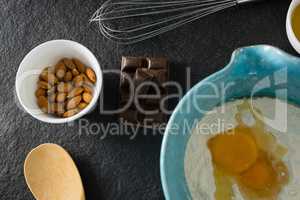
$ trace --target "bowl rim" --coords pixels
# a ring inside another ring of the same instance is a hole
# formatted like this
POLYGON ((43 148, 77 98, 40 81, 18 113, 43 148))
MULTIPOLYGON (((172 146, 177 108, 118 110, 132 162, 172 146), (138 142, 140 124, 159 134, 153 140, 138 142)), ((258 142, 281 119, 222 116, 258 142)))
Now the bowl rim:
POLYGON ((292 16, 294 11, 296 7, 300 5, 300 0, 293 0, 290 5, 287 13, 286 20, 286 31, 288 39, 293 48, 299 53, 300 53, 300 41, 296 36, 293 29, 292 24, 292 16))
POLYGON ((166 163, 166 157, 167 149, 168 147, 167 142, 172 133, 171 132, 171 123, 173 123, 175 119, 175 117, 184 103, 196 89, 197 88, 201 87, 204 83, 208 81, 218 77, 224 73, 226 73, 226 71, 231 69, 231 67, 234 63, 237 58, 239 53, 245 49, 267 48, 271 49, 275 52, 289 58, 290 59, 294 59, 300 62, 299 58, 284 51, 279 48, 275 47, 271 45, 263 44, 259 44, 257 45, 253 45, 241 47, 234 50, 232 54, 229 62, 224 67, 201 80, 188 90, 184 96, 179 102, 175 108, 171 116, 170 117, 164 133, 161 147, 160 156, 160 172, 161 182, 164 194, 166 200, 171 200, 171 198, 170 191, 168 186, 169 182, 166 175, 167 173, 166 171, 167 169, 165 165, 166 163))
POLYGON ((59 124, 71 122, 83 116, 93 109, 96 105, 98 101, 100 95, 101 95, 103 87, 103 71, 100 65, 98 60, 92 52, 86 47, 78 42, 70 40, 62 39, 57 39, 53 40, 50 40, 42 43, 36 46, 29 51, 24 57, 20 63, 15 77, 15 90, 18 101, 20 104, 23 110, 25 110, 29 115, 38 120, 44 122, 52 124, 59 124), (21 70, 25 69, 24 68, 23 65, 26 59, 30 56, 32 52, 38 49, 53 43, 64 43, 68 45, 75 45, 76 47, 77 48, 82 49, 87 52, 96 63, 96 64, 97 65, 92 67, 98 68, 99 72, 98 75, 96 72, 97 80, 95 87, 95 90, 91 103, 85 108, 75 115, 65 118, 56 118, 44 117, 42 118, 37 115, 32 113, 32 111, 23 104, 19 89, 19 85, 21 84, 19 78, 21 74, 21 70))

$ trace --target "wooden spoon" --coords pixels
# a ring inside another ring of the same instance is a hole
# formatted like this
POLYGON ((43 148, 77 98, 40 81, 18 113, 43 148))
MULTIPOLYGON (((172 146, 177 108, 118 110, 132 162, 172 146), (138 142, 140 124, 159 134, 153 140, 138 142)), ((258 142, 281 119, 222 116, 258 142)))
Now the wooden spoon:
POLYGON ((42 144, 31 151, 27 156, 24 165, 24 174, 27 184, 29 188, 36 200, 85 200, 85 196, 83 187, 80 175, 78 171, 74 162, 68 153, 61 146, 54 144, 42 144))

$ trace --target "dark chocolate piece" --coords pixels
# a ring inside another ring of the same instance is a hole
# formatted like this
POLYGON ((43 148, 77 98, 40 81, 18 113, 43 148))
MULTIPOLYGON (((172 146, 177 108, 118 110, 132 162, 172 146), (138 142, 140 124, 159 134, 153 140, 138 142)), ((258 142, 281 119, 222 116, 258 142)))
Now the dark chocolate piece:
POLYGON ((129 108, 120 114, 120 118, 121 118, 126 122, 141 126, 151 126, 151 124, 160 124, 166 122, 166 114, 163 113, 160 103, 167 93, 166 89, 164 88, 163 84, 168 81, 168 63, 166 58, 154 58, 132 57, 122 57, 122 61, 120 83, 120 107, 121 107, 127 104, 131 97, 133 97, 129 108), (130 82, 131 81, 125 77, 131 77, 132 79, 134 88, 129 89, 130 82), (157 114, 152 114, 154 110, 157 114))
POLYGON ((131 86, 130 83, 134 84, 132 83, 134 80, 134 74, 126 73, 121 73, 120 84, 121 88, 121 92, 126 91, 128 94, 130 91, 130 87, 134 87, 134 85, 131 86))
POLYGON ((125 72, 135 72, 137 68, 142 68, 144 66, 145 60, 141 58, 137 57, 124 57, 123 55, 122 59, 121 70, 125 72))
POLYGON ((150 68, 149 73, 151 73, 157 82, 161 84, 158 85, 160 85, 165 82, 166 82, 168 77, 167 70, 163 69, 159 69, 151 70, 150 68))
POLYGON ((129 109, 125 111, 121 113, 120 114, 120 118, 121 118, 126 122, 127 122, 135 124, 138 122, 138 114, 137 110, 129 109))
POLYGON ((160 57, 162 58, 147 58, 148 69, 166 69, 168 65, 167 60, 168 59, 164 58, 160 57))
POLYGON ((139 85, 147 82, 147 83, 153 79, 153 74, 150 73, 149 70, 141 68, 138 68, 135 73, 134 79, 135 85, 135 90, 138 86, 140 89, 139 90, 139 94, 147 94, 147 93, 149 89, 149 85, 147 84, 146 83, 143 87, 143 84, 140 88, 139 86, 139 85))

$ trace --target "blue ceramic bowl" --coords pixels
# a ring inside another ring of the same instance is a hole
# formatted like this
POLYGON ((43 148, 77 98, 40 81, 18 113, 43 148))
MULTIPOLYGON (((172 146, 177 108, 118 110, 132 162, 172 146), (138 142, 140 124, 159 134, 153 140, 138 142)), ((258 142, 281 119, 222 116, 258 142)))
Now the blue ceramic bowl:
POLYGON ((264 45, 258 45, 237 49, 233 54, 230 62, 226 67, 203 80, 193 87, 184 97, 179 103, 173 113, 166 128, 161 151, 160 166, 162 184, 165 196, 167 200, 186 200, 191 199, 191 195, 185 179, 184 166, 184 159, 186 147, 190 134, 190 130, 194 127, 195 123, 201 119, 205 113, 199 111, 199 109, 207 111, 224 102, 244 97, 257 96, 264 96, 280 98, 298 105, 300 105, 300 59, 292 56, 275 47, 264 45), (225 95, 218 95, 214 96, 215 92, 221 91, 226 85, 231 85, 226 91, 225 95), (212 95, 211 97, 206 95, 212 95))

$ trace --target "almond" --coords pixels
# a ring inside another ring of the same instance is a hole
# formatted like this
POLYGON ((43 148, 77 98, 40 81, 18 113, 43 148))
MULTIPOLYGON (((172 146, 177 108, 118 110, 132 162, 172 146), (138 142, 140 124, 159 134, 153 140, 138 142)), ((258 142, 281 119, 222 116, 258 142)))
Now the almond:
POLYGON ((84 82, 84 80, 83 76, 79 75, 75 77, 74 76, 73 82, 76 87, 82 86, 84 82))
POLYGON ((47 98, 44 96, 39 96, 37 99, 37 103, 40 108, 45 112, 47 112, 49 103, 48 102, 47 98))
POLYGON ((62 60, 58 61, 54 68, 56 72, 58 69, 65 69, 66 71, 66 66, 64 62, 64 59, 60 59, 62 60))
POLYGON ((68 98, 72 98, 72 97, 80 95, 84 90, 82 87, 78 87, 74 88, 69 92, 67 96, 68 98))
POLYGON ((94 85, 87 76, 86 74, 82 73, 81 76, 82 76, 84 80, 84 84, 91 87, 94 85))
POLYGON ((64 102, 66 100, 67 94, 68 93, 58 93, 56 97, 56 101, 62 103, 60 102, 64 102))
POLYGON ((56 88, 58 87, 55 86, 51 87, 51 88, 47 90, 47 95, 50 95, 56 92, 56 88))
POLYGON ((42 72, 43 73, 47 72, 54 73, 55 72, 55 68, 51 66, 47 66, 49 67, 44 68, 42 72))
POLYGON ((73 63, 71 59, 65 58, 64 57, 63 61, 67 68, 71 69, 71 70, 75 68, 76 68, 75 64, 73 63))
POLYGON ((67 82, 72 80, 73 76, 71 71, 67 71, 64 77, 64 81, 67 82))
POLYGON ((89 86, 88 85, 84 85, 82 86, 85 92, 92 94, 93 93, 93 89, 89 86))
POLYGON ((56 98, 56 93, 54 93, 48 96, 48 101, 51 102, 55 102, 56 98))
POLYGON ((96 81, 96 75, 93 69, 89 67, 88 67, 85 72, 90 81, 92 81, 92 83, 95 83, 96 81))
POLYGON ((65 75, 67 70, 65 65, 61 60, 55 67, 55 73, 58 79, 61 80, 63 79, 65 75))
POLYGON ((35 93, 36 98, 37 97, 41 96, 45 96, 46 94, 46 90, 41 88, 38 88, 35 93))
POLYGON ((73 60, 73 64, 74 62, 79 72, 84 73, 86 68, 84 64, 79 60, 75 58, 71 60, 73 60))
POLYGON ((81 102, 78 106, 79 109, 81 110, 85 108, 88 104, 84 102, 81 102))
POLYGON ((48 82, 44 81, 38 81, 38 87, 44 89, 50 89, 52 87, 48 82))
POLYGON ((48 71, 45 71, 40 74, 40 79, 44 80, 46 82, 50 83, 52 85, 56 84, 58 81, 58 80, 54 74, 48 71))
POLYGON ((56 112, 56 103, 49 103, 47 112, 53 114, 56 112))
POLYGON ((87 103, 90 103, 93 97, 92 96, 90 93, 84 92, 82 96, 83 100, 87 103))
POLYGON ((70 99, 67 103, 67 108, 66 106, 67 110, 69 110, 77 107, 81 101, 82 97, 79 95, 80 96, 76 96, 70 99))
POLYGON ((66 71, 62 69, 58 69, 56 72, 56 75, 59 80, 63 80, 63 79, 65 75, 66 71))
POLYGON ((63 115, 63 117, 68 118, 66 117, 70 117, 78 113, 78 109, 73 109, 66 111, 63 115))
POLYGON ((39 77, 40 80, 48 82, 47 76, 48 76, 49 71, 44 69, 40 74, 39 77))
POLYGON ((65 111, 64 106, 65 106, 64 103, 56 103, 55 106, 55 112, 58 116, 62 116, 63 115, 65 111))
POLYGON ((63 93, 69 92, 72 88, 72 84, 70 82, 64 83, 65 82, 60 82, 57 86, 57 90, 60 92, 65 92, 63 93))
POLYGON ((72 75, 75 76, 79 75, 80 74, 78 70, 75 68, 73 69, 72 70, 72 75))

